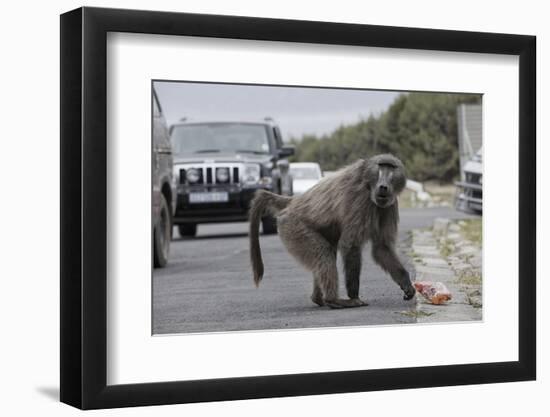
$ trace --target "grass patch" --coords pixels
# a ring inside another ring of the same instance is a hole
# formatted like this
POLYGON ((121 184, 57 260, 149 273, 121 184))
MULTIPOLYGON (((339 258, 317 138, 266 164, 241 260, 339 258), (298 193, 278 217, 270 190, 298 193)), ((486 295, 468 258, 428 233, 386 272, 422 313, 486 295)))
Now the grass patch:
POLYGON ((442 257, 446 258, 452 254, 454 250, 454 247, 451 242, 447 240, 443 240, 439 245, 439 250, 442 257))
POLYGON ((457 278, 458 283, 465 285, 479 285, 479 287, 482 283, 482 278, 480 273, 471 271, 469 272, 465 272, 459 275, 458 280, 457 278))
POLYGON ((409 252, 409 256, 414 262, 419 263, 423 263, 422 258, 422 257, 413 250, 411 249, 409 252))
POLYGON ((482 219, 468 219, 461 222, 461 228, 460 232, 463 237, 481 248, 482 238, 482 219))
POLYGON ((413 318, 419 318, 431 316, 436 313, 431 313, 420 310, 415 310, 413 311, 403 311, 398 313, 401 314, 401 315, 413 318))

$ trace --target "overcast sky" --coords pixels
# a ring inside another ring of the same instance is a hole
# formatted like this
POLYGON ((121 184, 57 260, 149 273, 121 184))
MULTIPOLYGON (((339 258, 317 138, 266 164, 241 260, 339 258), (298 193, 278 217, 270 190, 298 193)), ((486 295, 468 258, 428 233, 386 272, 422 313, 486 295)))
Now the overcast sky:
POLYGON ((267 116, 272 117, 280 125, 285 141, 292 137, 300 137, 307 132, 319 135, 331 132, 342 124, 352 124, 372 114, 377 115, 388 108, 399 93, 379 91, 267 86, 191 83, 184 82, 155 82, 155 89, 167 121, 169 125, 184 117, 195 120, 261 120, 267 116))

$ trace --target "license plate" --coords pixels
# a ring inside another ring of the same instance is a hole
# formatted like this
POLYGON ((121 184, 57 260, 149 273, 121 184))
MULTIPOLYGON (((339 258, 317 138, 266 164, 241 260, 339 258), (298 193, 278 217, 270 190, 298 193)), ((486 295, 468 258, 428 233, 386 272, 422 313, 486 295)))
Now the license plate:
POLYGON ((196 193, 189 193, 189 203, 193 204, 202 203, 221 203, 229 201, 229 197, 227 192, 200 192, 196 193))

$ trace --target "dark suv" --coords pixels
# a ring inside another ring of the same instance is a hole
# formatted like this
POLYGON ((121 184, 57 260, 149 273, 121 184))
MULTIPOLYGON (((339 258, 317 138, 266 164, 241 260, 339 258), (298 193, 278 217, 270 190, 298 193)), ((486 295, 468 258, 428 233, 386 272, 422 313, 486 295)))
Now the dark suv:
POLYGON ((168 260, 169 251, 172 232, 172 219, 175 205, 173 175, 172 153, 167 125, 160 106, 158 99, 153 89, 153 123, 152 136, 153 142, 152 157, 152 214, 153 262, 155 267, 164 267, 168 260))
MULTIPOLYGON (((265 189, 281 195, 292 195, 292 179, 289 173, 289 163, 285 158, 294 154, 294 147, 284 146, 279 128, 272 120, 268 118, 260 122, 245 121, 231 122, 188 122, 184 120, 171 127, 171 140, 174 157, 174 174, 177 184, 177 201, 174 222, 178 227, 181 236, 192 236, 196 234, 198 224, 205 223, 246 221, 250 202, 257 189, 265 189)), ((262 220, 263 233, 276 233, 276 224, 274 219, 267 217, 262 220)))

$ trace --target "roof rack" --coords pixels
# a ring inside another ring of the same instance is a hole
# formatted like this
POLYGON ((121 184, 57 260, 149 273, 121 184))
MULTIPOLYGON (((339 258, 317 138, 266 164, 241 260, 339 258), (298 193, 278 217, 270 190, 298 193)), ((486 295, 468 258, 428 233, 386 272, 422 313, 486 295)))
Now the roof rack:
POLYGON ((206 123, 265 123, 269 124, 273 126, 277 124, 273 117, 266 117, 254 120, 253 118, 241 120, 235 119, 236 120, 214 119, 215 120, 207 119, 196 119, 185 116, 180 118, 171 124, 174 125, 190 123, 199 123, 197 124, 206 123))

